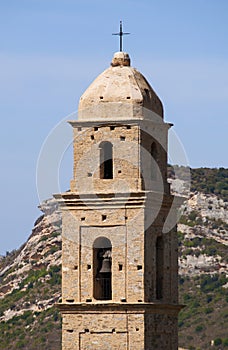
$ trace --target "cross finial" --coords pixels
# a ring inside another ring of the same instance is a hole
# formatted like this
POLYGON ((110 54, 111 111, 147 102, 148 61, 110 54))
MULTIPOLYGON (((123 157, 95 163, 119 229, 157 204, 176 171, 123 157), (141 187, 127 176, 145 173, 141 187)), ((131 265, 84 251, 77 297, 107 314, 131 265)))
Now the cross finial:
POLYGON ((114 33, 111 35, 118 35, 120 38, 120 52, 122 52, 123 42, 123 35, 128 35, 131 33, 123 32, 122 25, 122 21, 120 21, 120 31, 118 33, 114 33))

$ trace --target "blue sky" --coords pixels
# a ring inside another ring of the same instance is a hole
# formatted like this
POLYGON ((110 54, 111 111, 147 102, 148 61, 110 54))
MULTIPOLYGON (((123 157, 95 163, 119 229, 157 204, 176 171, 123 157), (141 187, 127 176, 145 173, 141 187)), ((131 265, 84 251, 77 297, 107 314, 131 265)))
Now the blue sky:
MULTIPOLYGON (((114 52, 118 50, 118 39, 110 34, 118 30, 119 20, 123 20, 124 30, 132 33, 124 39, 124 50, 130 54, 133 65, 145 75, 164 103, 166 120, 174 123, 174 129, 185 149, 190 167, 227 167, 228 59, 228 4, 227 0, 130 0, 121 1, 85 0, 9 0, 0 2, 0 63, 1 169, 1 216, 0 254, 18 247, 29 237, 33 223, 40 213, 37 207, 39 203, 36 186, 36 170, 39 153, 45 138, 58 123, 71 113, 77 110, 79 97, 95 77, 108 67, 114 52)), ((61 190, 66 190, 71 177, 71 153, 67 152, 61 171, 61 190)), ((58 189, 50 188, 49 196, 58 189)), ((70 126, 65 133, 71 133, 70 126)))

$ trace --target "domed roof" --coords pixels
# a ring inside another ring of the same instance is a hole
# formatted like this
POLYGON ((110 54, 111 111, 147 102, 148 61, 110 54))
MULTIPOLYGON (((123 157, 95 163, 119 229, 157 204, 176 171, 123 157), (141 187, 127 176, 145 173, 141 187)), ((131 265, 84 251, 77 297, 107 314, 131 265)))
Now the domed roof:
POLYGON ((163 107, 161 101, 143 75, 134 68, 130 66, 130 59, 128 54, 123 52, 116 52, 112 60, 111 66, 98 76, 80 98, 78 113, 78 120, 97 120, 104 119, 109 120, 130 119, 135 118, 148 119, 149 110, 163 119, 163 107))

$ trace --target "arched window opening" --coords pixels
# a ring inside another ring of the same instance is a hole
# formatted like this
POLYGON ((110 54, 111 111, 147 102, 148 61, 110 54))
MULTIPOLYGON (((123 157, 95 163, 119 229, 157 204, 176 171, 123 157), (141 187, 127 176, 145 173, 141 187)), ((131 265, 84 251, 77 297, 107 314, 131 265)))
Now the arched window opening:
POLYGON ((102 142, 100 145, 100 178, 103 179, 113 179, 113 147, 112 143, 108 142, 102 142))
POLYGON ((151 176, 153 180, 156 180, 157 178, 157 168, 158 156, 157 147, 155 142, 153 142, 151 146, 151 176))
POLYGON ((93 290, 94 298, 98 300, 112 300, 112 247, 111 243, 109 239, 105 237, 99 237, 94 241, 93 248, 93 267, 94 265, 93 274, 93 290))
POLYGON ((156 243, 156 298, 158 299, 162 299, 163 297, 163 282, 164 264, 164 244, 163 239, 162 237, 158 237, 156 243))

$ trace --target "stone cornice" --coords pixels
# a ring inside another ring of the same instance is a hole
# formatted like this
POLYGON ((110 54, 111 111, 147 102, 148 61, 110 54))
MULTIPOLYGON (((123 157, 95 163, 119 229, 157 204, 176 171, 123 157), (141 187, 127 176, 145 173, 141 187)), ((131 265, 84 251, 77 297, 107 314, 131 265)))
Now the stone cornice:
POLYGON ((181 309, 184 308, 184 305, 176 304, 149 303, 111 303, 105 302, 101 303, 99 302, 97 303, 71 303, 73 304, 65 303, 60 303, 56 304, 57 308, 62 312, 71 314, 72 313, 78 314, 79 313, 112 313, 132 313, 143 314, 141 313, 163 314, 175 315, 177 316, 181 309))
POLYGON ((164 126, 168 129, 174 124, 170 123, 163 122, 163 120, 159 118, 159 122, 160 123, 149 120, 141 118, 142 119, 137 119, 133 118, 135 119, 111 120, 104 120, 106 121, 99 120, 89 121, 69 120, 68 122, 73 128, 76 127, 92 127, 97 126, 95 127, 115 126, 135 125, 144 125, 148 123, 152 125, 160 126, 164 127, 164 126))
POLYGON ((153 191, 148 191, 148 192, 122 193, 95 193, 81 194, 74 192, 67 192, 60 194, 54 194, 54 197, 62 208, 66 207, 69 208, 90 207, 95 207, 108 208, 109 206, 113 208, 128 207, 145 207, 149 206, 155 207, 159 204, 160 206, 161 202, 164 208, 173 205, 177 208, 182 202, 182 197, 175 197, 172 195, 165 194, 153 191), (174 198, 176 203, 173 202, 174 198))

